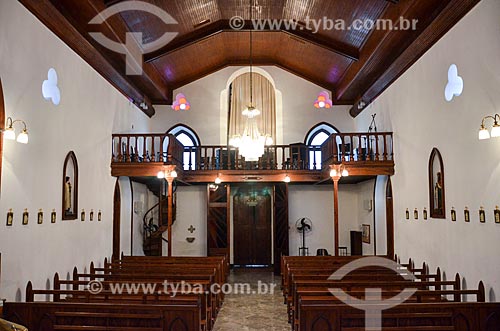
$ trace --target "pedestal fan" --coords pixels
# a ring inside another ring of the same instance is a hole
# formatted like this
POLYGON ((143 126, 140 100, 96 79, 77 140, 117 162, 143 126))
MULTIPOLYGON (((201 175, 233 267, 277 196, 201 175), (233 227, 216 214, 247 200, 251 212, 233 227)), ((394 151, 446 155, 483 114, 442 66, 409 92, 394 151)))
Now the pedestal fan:
POLYGON ((305 256, 309 255, 308 252, 308 247, 305 246, 305 241, 306 233, 308 233, 312 231, 312 222, 309 218, 305 217, 301 218, 296 221, 296 230, 300 233, 302 234, 302 247, 299 248, 299 255, 301 256, 305 256))

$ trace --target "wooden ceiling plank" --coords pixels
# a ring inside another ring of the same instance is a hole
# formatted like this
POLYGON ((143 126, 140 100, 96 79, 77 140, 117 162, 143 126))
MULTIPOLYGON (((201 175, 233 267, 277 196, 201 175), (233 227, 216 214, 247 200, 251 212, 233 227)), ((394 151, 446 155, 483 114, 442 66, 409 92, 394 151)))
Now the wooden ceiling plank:
POLYGON ((144 62, 149 63, 154 61, 162 57, 184 48, 206 39, 222 32, 227 28, 223 21, 218 21, 204 26, 192 32, 181 36, 175 39, 168 44, 161 48, 144 56, 144 62))
MULTIPOLYGON (((237 33, 248 32, 252 29, 252 25, 251 21, 246 21, 244 28, 240 30, 235 30, 231 28, 229 20, 221 20, 212 23, 174 40, 170 43, 157 51, 146 55, 144 59, 146 63, 148 63, 196 43, 223 32, 232 32, 237 33)), ((253 30, 257 33, 262 32, 270 32, 285 33, 295 37, 309 44, 313 44, 354 61, 359 61, 359 50, 356 48, 343 43, 338 42, 329 38, 323 37, 308 31, 299 29, 295 30, 273 30, 267 25, 264 30, 253 30)))
MULTIPOLYGON (((398 59, 391 64, 383 74, 379 76, 363 95, 363 99, 372 101, 382 93, 423 55, 437 42, 459 21, 481 1, 479 0, 454 0, 449 2, 447 6, 433 22, 427 26, 425 30, 410 46, 406 48, 398 59)), ((360 114, 363 110, 354 106, 350 111, 351 116, 355 117, 360 114)))

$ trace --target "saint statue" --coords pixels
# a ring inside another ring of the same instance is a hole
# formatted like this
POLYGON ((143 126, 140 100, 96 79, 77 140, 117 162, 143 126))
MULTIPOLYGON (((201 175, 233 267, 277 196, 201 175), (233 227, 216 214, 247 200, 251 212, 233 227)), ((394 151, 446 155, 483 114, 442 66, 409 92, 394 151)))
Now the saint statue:
POLYGON ((434 188, 434 209, 441 210, 443 206, 442 200, 442 189, 443 191, 442 183, 442 179, 441 172, 437 172, 436 176, 437 178, 434 188))
POLYGON ((68 176, 67 175, 65 180, 64 199, 64 209, 67 213, 71 214, 72 213, 71 208, 72 208, 71 203, 72 186, 70 181, 70 177, 68 176))

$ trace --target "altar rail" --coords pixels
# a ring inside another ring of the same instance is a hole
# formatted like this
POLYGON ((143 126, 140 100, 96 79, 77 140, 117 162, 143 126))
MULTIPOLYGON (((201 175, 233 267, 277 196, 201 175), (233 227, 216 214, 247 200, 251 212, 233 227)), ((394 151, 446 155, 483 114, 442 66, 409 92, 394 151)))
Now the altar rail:
POLYGON ((273 145, 264 147, 264 154, 256 161, 246 161, 237 148, 224 145, 184 146, 171 134, 113 134, 112 139, 112 163, 124 163, 133 164, 157 162, 161 163, 174 164, 185 171, 224 170, 298 170, 321 171, 327 169, 330 164, 345 163, 349 164, 362 163, 366 165, 385 162, 393 164, 393 133, 344 133, 340 134, 333 134, 320 146, 308 146, 302 143, 298 143, 287 145, 273 145))

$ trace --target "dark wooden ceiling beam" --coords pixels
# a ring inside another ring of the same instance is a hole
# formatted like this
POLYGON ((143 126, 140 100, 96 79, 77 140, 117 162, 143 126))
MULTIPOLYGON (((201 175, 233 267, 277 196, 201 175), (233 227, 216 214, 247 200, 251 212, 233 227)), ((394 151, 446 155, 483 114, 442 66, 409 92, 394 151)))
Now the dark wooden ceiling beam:
POLYGON ((109 7, 121 2, 126 1, 124 0, 104 0, 104 3, 106 7, 109 7))
MULTIPOLYGON (((337 94, 337 98, 342 99, 344 95, 361 76, 364 68, 371 63, 378 63, 379 59, 376 58, 377 55, 381 56, 384 54, 377 54, 377 50, 379 50, 380 45, 390 35, 391 31, 387 29, 388 30, 374 30, 369 36, 361 51, 360 60, 352 64, 346 72, 342 80, 338 85, 336 92, 337 94)), ((406 14, 414 2, 407 0, 397 6, 388 5, 385 11, 382 15, 381 19, 395 21, 406 14)))
MULTIPOLYGON (((253 28, 251 21, 246 21, 245 26, 240 30, 236 30, 232 29, 228 20, 219 20, 205 26, 174 40, 170 43, 162 48, 145 56, 144 61, 147 63, 154 61, 162 57, 223 32, 248 32, 253 28)), ((267 26, 262 30, 253 30, 257 32, 275 32, 286 33, 304 42, 321 47, 329 51, 343 56, 354 61, 358 61, 360 54, 357 48, 313 33, 308 31, 303 27, 299 26, 296 30, 272 30, 267 26)))
MULTIPOLYGON (((431 23, 426 26, 422 33, 405 48, 397 58, 387 68, 384 72, 377 76, 375 80, 370 83, 368 88, 360 95, 360 99, 367 105, 382 93, 436 43, 458 22, 475 6, 481 1, 479 0, 450 0, 431 23)), ((351 117, 355 117, 361 113, 364 108, 353 106, 350 110, 351 117)))

